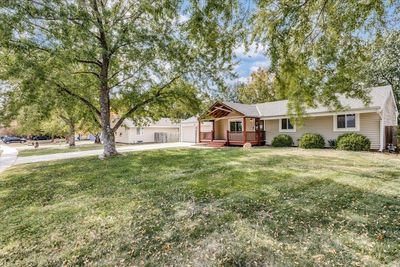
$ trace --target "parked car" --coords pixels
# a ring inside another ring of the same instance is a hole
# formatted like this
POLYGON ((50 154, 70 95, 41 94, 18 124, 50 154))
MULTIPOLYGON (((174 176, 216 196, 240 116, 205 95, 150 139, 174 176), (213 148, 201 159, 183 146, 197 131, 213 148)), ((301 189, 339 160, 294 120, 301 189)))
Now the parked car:
POLYGON ((33 140, 37 141, 40 140, 51 140, 51 137, 49 136, 33 136, 32 139, 33 140))
POLYGON ((10 143, 24 143, 28 141, 24 138, 15 136, 8 136, 3 138, 3 142, 7 144, 10 143))

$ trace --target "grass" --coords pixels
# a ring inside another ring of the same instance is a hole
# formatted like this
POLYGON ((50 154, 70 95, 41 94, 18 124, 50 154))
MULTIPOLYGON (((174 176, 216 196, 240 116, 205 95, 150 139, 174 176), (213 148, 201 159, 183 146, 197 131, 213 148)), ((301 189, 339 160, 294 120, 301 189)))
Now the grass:
POLYGON ((218 150, 196 149, 149 151, 138 152, 103 161, 94 157, 90 158, 17 166, 0 175, 0 266, 58 266, 62 265, 151 266, 244 266, 367 266, 400 266, 400 161, 398 157, 369 153, 342 152, 327 150, 276 149, 222 149, 218 150))
POLYGON ((36 156, 49 154, 64 153, 82 151, 101 149, 103 148, 103 144, 86 144, 84 145, 78 145, 74 147, 69 148, 71 147, 64 146, 48 148, 28 149, 24 149, 19 151, 18 154, 19 157, 36 156))

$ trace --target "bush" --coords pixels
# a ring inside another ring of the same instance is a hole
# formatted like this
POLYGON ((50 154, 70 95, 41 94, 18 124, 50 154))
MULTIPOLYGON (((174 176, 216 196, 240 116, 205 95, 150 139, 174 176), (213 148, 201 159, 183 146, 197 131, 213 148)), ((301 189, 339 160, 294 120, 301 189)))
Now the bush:
POLYGON ((325 144, 325 142, 323 136, 319 134, 307 133, 305 133, 299 140, 299 147, 307 149, 318 148, 324 148, 325 144))
POLYGON ((289 147, 293 145, 293 140, 291 136, 284 134, 280 134, 276 136, 275 136, 272 141, 272 146, 275 147, 289 147))
POLYGON ((370 148, 371 143, 369 139, 363 135, 355 133, 347 133, 349 134, 344 134, 339 136, 337 139, 337 149, 341 150, 360 151, 368 151, 370 148))
POLYGON ((328 143, 330 147, 336 149, 337 147, 337 140, 335 139, 332 139, 328 140, 328 143))

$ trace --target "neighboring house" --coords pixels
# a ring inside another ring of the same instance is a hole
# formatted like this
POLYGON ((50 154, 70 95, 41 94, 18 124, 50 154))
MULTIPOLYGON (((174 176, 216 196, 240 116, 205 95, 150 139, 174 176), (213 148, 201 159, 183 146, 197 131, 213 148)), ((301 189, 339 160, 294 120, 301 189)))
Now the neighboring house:
POLYGON ((391 126, 397 126, 398 111, 391 86, 370 88, 371 103, 366 107, 361 100, 348 98, 341 95, 338 99, 346 111, 340 112, 335 112, 324 106, 306 110, 304 122, 301 127, 291 123, 288 114, 287 100, 277 101, 251 105, 227 102, 218 102, 211 106, 207 113, 199 118, 201 123, 197 126, 196 133, 200 142, 204 142, 214 146, 231 145, 242 145, 247 142, 256 145, 270 145, 274 137, 281 133, 290 135, 297 146, 298 140, 304 133, 319 133, 324 137, 327 147, 329 139, 335 139, 342 134, 352 132, 363 134, 371 140, 371 149, 384 150, 387 143, 393 143, 395 139, 391 126), (202 125, 206 120, 212 123, 211 129, 203 129, 202 125))
POLYGON ((171 142, 175 142, 179 141, 179 134, 180 124, 174 123, 168 118, 163 118, 158 121, 142 126, 136 126, 132 120, 126 119, 116 132, 115 135, 115 139, 117 143, 129 143, 131 144, 136 143, 171 142))

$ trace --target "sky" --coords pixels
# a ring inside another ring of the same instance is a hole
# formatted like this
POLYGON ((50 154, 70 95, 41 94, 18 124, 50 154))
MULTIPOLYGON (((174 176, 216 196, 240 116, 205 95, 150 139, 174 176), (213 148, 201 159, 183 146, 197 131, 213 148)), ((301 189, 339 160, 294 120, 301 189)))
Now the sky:
POLYGON ((234 52, 236 56, 238 63, 237 68, 236 66, 236 71, 239 77, 237 81, 243 82, 247 81, 247 80, 251 73, 261 67, 269 67, 269 61, 262 51, 262 48, 257 48, 257 46, 252 44, 249 48, 247 52, 243 44, 242 46, 238 47, 234 52))

